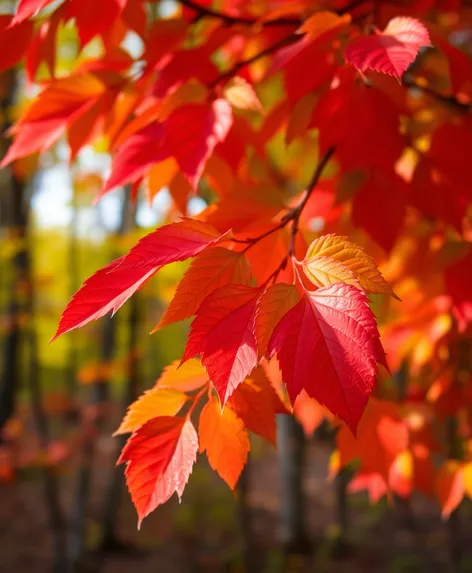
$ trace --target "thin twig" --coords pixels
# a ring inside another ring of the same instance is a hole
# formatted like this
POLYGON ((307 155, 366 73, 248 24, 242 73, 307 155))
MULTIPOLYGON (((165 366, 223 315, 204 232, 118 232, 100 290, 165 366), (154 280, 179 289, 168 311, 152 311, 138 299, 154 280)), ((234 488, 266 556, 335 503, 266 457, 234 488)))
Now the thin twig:
POLYGON ((235 16, 218 11, 199 4, 191 0, 179 0, 180 4, 197 12, 202 16, 205 16, 221 20, 225 25, 242 25, 253 26, 257 24, 265 27, 286 26, 299 26, 302 21, 298 18, 281 17, 273 20, 262 21, 256 18, 235 16))
POLYGON ((456 96, 442 94, 428 86, 425 86, 420 83, 413 76, 406 76, 403 80, 403 85, 408 88, 417 89, 434 99, 444 104, 454 107, 463 112, 469 112, 472 108, 472 103, 461 102, 456 96))
POLYGON ((228 81, 240 72, 245 67, 252 64, 261 59, 273 53, 281 48, 294 42, 298 39, 300 39, 300 35, 295 33, 291 33, 264 49, 250 57, 244 60, 242 60, 236 63, 227 71, 219 74, 217 78, 208 84, 208 88, 212 89, 221 82, 228 81))
POLYGON ((324 156, 321 159, 318 164, 308 185, 304 196, 300 203, 288 214, 289 216, 288 221, 292 220, 292 225, 290 241, 289 255, 294 257, 295 251, 295 241, 299 228, 299 221, 302 213, 307 203, 320 179, 325 168, 335 151, 334 147, 328 149, 324 156))

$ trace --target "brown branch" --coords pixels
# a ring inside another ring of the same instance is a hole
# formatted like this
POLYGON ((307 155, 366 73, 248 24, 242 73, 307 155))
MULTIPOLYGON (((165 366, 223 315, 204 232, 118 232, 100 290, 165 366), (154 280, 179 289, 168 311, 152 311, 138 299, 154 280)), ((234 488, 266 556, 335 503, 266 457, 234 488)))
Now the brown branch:
POLYGON ((462 102, 453 95, 448 95, 442 94, 436 91, 429 86, 425 86, 418 82, 417 79, 411 76, 406 76, 403 80, 403 85, 408 88, 417 89, 434 99, 444 104, 455 107, 460 111, 467 112, 472 109, 472 103, 468 103, 462 102))
POLYGON ((289 255, 294 257, 295 249, 295 241, 299 228, 299 222, 302 212, 320 179, 325 168, 335 151, 335 147, 331 147, 320 160, 314 172, 306 191, 305 195, 299 204, 286 215, 287 221, 292 221, 292 225, 290 241, 289 255))
POLYGON ((222 73, 213 81, 208 85, 209 89, 214 88, 220 82, 229 80, 240 72, 245 67, 254 63, 260 59, 271 54, 281 48, 294 42, 301 37, 295 33, 291 33, 259 52, 249 58, 240 61, 235 64, 228 70, 222 73))
POLYGON ((282 17, 271 20, 261 21, 257 18, 234 16, 203 6, 191 0, 179 0, 180 4, 197 12, 201 16, 209 17, 221 20, 225 25, 243 25, 252 26, 258 24, 265 27, 286 26, 294 26, 298 27, 302 22, 302 20, 298 18, 294 18, 282 17))
POLYGON ((245 239, 231 239, 233 242, 247 245, 242 253, 246 252, 253 246, 262 240, 275 232, 284 228, 291 222, 292 223, 289 252, 280 265, 269 277, 262 286, 266 286, 272 279, 276 279, 278 275, 285 267, 289 257, 294 256, 295 244, 295 239, 299 229, 299 222, 302 212, 320 179, 325 168, 335 151, 334 147, 328 149, 319 162, 308 185, 304 196, 298 204, 286 213, 278 224, 258 236, 245 239))

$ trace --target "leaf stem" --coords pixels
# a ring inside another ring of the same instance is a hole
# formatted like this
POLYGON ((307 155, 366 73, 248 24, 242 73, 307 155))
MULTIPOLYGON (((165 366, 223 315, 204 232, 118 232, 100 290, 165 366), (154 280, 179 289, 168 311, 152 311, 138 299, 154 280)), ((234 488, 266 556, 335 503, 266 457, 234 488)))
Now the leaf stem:
POLYGON ((208 382, 204 384, 204 385, 193 398, 193 402, 188 411, 186 416, 189 420, 196 406, 200 400, 203 395, 208 392, 211 388, 210 383, 208 382))

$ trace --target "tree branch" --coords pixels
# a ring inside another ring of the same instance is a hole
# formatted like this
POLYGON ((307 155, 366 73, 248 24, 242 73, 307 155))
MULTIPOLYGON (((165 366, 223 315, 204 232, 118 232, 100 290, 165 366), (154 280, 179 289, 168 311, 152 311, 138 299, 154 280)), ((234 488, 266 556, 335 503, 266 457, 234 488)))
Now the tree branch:
POLYGON ((282 17, 266 21, 261 21, 257 18, 233 16, 198 4, 198 3, 191 0, 179 0, 180 4, 197 12, 202 16, 205 16, 221 20, 227 25, 243 25, 252 26, 258 24, 265 27, 286 26, 292 26, 297 27, 302 23, 302 19, 296 18, 282 17))
POLYGON ((318 163, 306 191, 305 195, 299 204, 291 211, 286 215, 287 221, 292 221, 292 225, 290 242, 289 255, 294 257, 295 249, 295 241, 299 228, 299 220, 304 208, 320 179, 325 168, 335 151, 334 147, 328 148, 328 150, 318 163))
POLYGON ((440 93, 428 86, 425 86, 419 83, 416 78, 410 76, 406 76, 403 80, 403 85, 408 88, 418 89, 425 94, 442 103, 455 107, 459 110, 465 112, 469 112, 472 108, 472 103, 468 103, 462 102, 453 95, 448 96, 440 93))

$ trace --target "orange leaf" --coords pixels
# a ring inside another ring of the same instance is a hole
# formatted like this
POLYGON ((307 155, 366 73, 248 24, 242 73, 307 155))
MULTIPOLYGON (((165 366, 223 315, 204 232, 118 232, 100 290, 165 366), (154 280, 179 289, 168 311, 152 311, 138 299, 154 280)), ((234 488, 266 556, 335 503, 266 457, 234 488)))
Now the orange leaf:
POLYGON ((311 437, 316 429, 319 427, 328 412, 318 401, 308 395, 304 389, 296 399, 293 408, 293 413, 295 417, 301 425, 307 437, 311 437))
POLYGON ((259 353, 261 357, 266 355, 269 341, 275 327, 280 320, 289 310, 295 306, 300 299, 300 296, 295 286, 283 283, 277 283, 266 290, 259 300, 256 316, 255 330, 259 353))
POLYGON ((129 406, 126 414, 119 428, 115 431, 114 436, 135 431, 151 419, 161 416, 173 416, 177 414, 187 400, 187 396, 180 390, 173 388, 168 388, 161 386, 157 386, 141 395, 138 399, 129 406))
POLYGON ((318 287, 328 286, 335 283, 342 282, 356 286, 370 293, 392 294, 392 290, 379 271, 373 259, 364 252, 362 248, 351 242, 346 238, 332 234, 320 237, 312 242, 303 261, 303 269, 307 277, 318 287))
POLYGON ((438 471, 436 479, 437 494, 441 505, 443 518, 447 519, 450 515, 459 505, 463 498, 465 490, 464 483, 463 467, 457 460, 447 460, 438 471))
POLYGON ((275 420, 276 409, 280 402, 275 390, 266 375, 263 369, 259 367, 235 391, 228 401, 228 405, 239 417, 247 428, 254 433, 259 435, 274 445, 276 444, 276 418, 275 420))
POLYGON ((306 33, 310 35, 310 39, 318 38, 327 32, 338 27, 342 27, 350 23, 351 17, 348 13, 340 16, 333 12, 325 11, 323 12, 318 12, 309 17, 298 30, 299 33, 306 33))
POLYGON ((170 157, 150 167, 147 177, 147 185, 146 185, 148 200, 151 202, 158 193, 165 187, 169 185, 179 170, 178 165, 174 157, 170 157))
POLYGON ((192 359, 179 366, 180 361, 175 361, 164 369, 164 371, 156 383, 156 386, 175 388, 184 392, 189 392, 201 388, 204 384, 208 382, 208 377, 199 360, 192 359))
POLYGON ((206 451, 208 459, 210 465, 230 487, 234 489, 246 462, 250 446, 248 435, 243 422, 232 409, 227 406, 222 412, 217 399, 213 398, 205 406, 201 412, 199 425, 200 453, 206 451))
POLYGON ((175 294, 163 317, 155 330, 184 319, 194 315, 206 297, 217 288, 232 284, 249 284, 251 277, 251 271, 247 260, 244 255, 221 247, 216 247, 203 252, 194 260, 177 287, 175 294))

